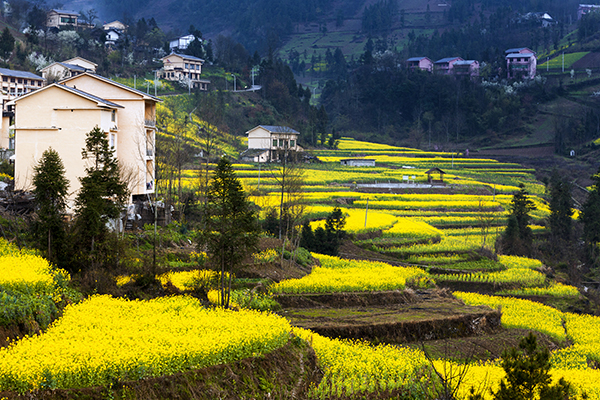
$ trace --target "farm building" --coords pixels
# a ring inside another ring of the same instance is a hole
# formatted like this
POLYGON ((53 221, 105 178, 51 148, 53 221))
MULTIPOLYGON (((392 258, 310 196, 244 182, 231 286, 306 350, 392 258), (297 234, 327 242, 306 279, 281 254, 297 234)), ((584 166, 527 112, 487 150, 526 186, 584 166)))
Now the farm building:
POLYGON ((534 79, 536 72, 537 58, 536 60, 535 52, 528 48, 524 47, 520 48, 512 48, 505 51, 507 64, 507 71, 508 79, 519 78, 525 78, 534 79))
POLYGON ((375 165, 375 160, 373 159, 365 159, 360 158, 356 159, 342 159, 341 161, 341 165, 355 167, 374 167, 375 165))
MULTIPOLYGON (((248 136, 248 150, 255 150, 260 149, 267 153, 267 162, 280 160, 280 154, 284 152, 299 152, 303 150, 297 143, 299 132, 291 128, 284 126, 278 126, 260 125, 246 132, 248 136)), ((241 157, 247 157, 246 152, 241 157)))
POLYGON ((413 57, 406 60, 407 67, 410 71, 414 71, 418 69, 429 72, 432 72, 433 66, 433 62, 427 57, 413 57))

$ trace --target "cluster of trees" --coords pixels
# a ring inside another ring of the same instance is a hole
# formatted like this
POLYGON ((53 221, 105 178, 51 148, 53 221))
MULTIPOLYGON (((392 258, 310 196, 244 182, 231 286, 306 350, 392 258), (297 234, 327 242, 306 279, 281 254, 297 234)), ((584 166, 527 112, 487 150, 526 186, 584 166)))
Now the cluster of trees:
POLYGON ((75 218, 71 226, 65 223, 69 183, 65 176, 65 169, 58 153, 51 148, 45 151, 42 157, 34 169, 33 185, 38 217, 34 222, 33 231, 38 246, 45 254, 48 260, 72 272, 86 270, 100 265, 113 267, 118 264, 119 254, 114 235, 109 228, 111 221, 114 227, 128 196, 128 184, 121 179, 121 170, 105 135, 100 128, 96 127, 86 135, 85 147, 82 151, 82 158, 88 161, 88 166, 85 170, 85 176, 79 178, 81 187, 75 200, 75 218))
POLYGON ((372 35, 388 31, 392 28, 392 25, 398 12, 398 7, 397 0, 382 0, 365 8, 362 19, 362 31, 371 35, 372 35))
POLYGON ((338 206, 327 216, 324 227, 317 227, 313 232, 310 222, 306 221, 302 226, 302 231, 301 235, 300 246, 313 252, 335 256, 339 255, 339 248, 345 235, 344 229, 346 222, 345 216, 338 206))
POLYGON ((529 224, 531 220, 530 213, 536 209, 535 204, 529 199, 527 190, 522 184, 519 191, 514 194, 511 202, 510 213, 507 226, 500 240, 501 249, 504 253, 530 256, 541 250, 545 256, 555 263, 565 263, 569 268, 572 279, 576 279, 575 264, 580 260, 592 267, 600 265, 600 171, 591 177, 594 183, 588 193, 586 201, 582 205, 578 220, 573 219, 574 211, 574 201, 572 195, 572 185, 566 177, 562 177, 555 170, 548 183, 549 204, 550 214, 547 221, 549 233, 536 247, 533 234, 529 224), (576 224, 581 223, 581 228, 576 224))
MULTIPOLYGON (((205 31, 218 32, 229 28, 234 32, 232 36, 247 48, 265 53, 269 47, 276 48, 279 44, 279 39, 293 32, 295 24, 315 21, 319 18, 326 15, 332 10, 333 0, 301 0, 293 2, 283 2, 275 0, 261 0, 257 1, 241 0, 228 0, 216 2, 198 2, 190 0, 178 1, 177 7, 172 7, 167 10, 166 14, 161 16, 161 22, 173 22, 187 26, 194 24, 204 27, 205 31)), ((132 0, 104 0, 104 9, 114 16, 131 15, 136 15, 148 1, 141 2, 132 0)))

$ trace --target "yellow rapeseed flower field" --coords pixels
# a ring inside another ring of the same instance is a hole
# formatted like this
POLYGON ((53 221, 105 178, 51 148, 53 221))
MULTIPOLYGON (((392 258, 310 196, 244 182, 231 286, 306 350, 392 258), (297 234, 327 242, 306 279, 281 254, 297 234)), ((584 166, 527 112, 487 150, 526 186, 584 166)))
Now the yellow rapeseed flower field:
POLYGON ((274 293, 317 293, 359 291, 374 291, 404 289, 407 284, 414 287, 426 287, 433 282, 428 274, 419 268, 405 267, 396 267, 386 263, 380 262, 349 260, 313 253, 313 257, 317 258, 321 263, 322 267, 314 267, 311 274, 299 279, 292 279, 284 280, 270 287, 274 293))
POLYGON ((41 335, 22 339, 0 350, 0 390, 14 390, 21 391, 44 388, 69 388, 108 385, 115 380, 132 380, 172 374, 183 370, 225 363, 268 352, 280 347, 288 341, 291 329, 288 321, 275 315, 245 310, 237 312, 220 309, 205 309, 196 299, 181 296, 164 298, 148 301, 132 301, 104 296, 94 296, 81 303, 67 307, 63 316, 41 335))

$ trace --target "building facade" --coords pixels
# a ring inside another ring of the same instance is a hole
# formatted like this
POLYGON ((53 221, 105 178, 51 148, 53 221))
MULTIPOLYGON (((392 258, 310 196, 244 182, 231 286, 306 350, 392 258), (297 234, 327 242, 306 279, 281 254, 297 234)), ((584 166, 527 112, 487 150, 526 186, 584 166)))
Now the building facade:
POLYGON ((505 51, 505 57, 507 64, 507 79, 520 79, 524 78, 529 79, 533 79, 536 74, 537 59, 536 58, 535 52, 530 49, 525 47, 519 48, 512 48, 505 51))
MULTIPOLYGON (((265 150, 256 156, 262 155, 261 161, 265 158, 270 162, 279 160, 282 153, 291 151, 294 152, 304 151, 297 143, 299 132, 291 128, 283 126, 278 126, 260 125, 246 132, 248 139, 248 150, 265 150)), ((258 152, 247 152, 253 154, 258 152)))
POLYGON ((163 71, 161 74, 161 78, 171 81, 182 82, 187 82, 191 88, 196 88, 202 90, 208 90, 209 80, 201 79, 202 65, 204 64, 204 60, 196 57, 174 53, 171 54, 162 58, 163 64, 163 71))
POLYGON ((53 9, 48 12, 46 25, 50 28, 59 28, 67 26, 71 26, 78 27, 78 19, 80 15, 78 12, 73 11, 56 9, 53 9))
POLYGON ((448 57, 436 61, 433 66, 435 73, 444 75, 448 75, 453 73, 454 64, 458 61, 465 61, 460 57, 448 57))
POLYGON ((414 71, 418 69, 423 71, 432 72, 433 68, 433 62, 427 57, 413 57, 406 60, 406 66, 410 71, 414 71))
POLYGON ((85 175, 85 162, 80 158, 87 133, 97 126, 105 132, 125 175, 133 198, 144 198, 155 190, 155 152, 156 106, 159 99, 95 74, 84 73, 21 97, 13 101, 15 108, 15 189, 31 189, 31 181, 34 167, 44 151, 50 147, 58 151, 65 165, 66 175, 70 182, 71 205, 80 186, 78 178, 85 175))

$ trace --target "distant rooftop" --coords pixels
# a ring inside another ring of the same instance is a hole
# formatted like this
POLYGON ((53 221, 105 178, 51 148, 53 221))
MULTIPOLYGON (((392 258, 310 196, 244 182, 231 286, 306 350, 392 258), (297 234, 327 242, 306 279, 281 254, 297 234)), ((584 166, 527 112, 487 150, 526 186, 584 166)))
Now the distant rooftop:
POLYGON ((43 79, 42 77, 27 71, 24 71, 12 70, 4 68, 0 68, 0 75, 14 77, 18 78, 37 79, 43 79))

